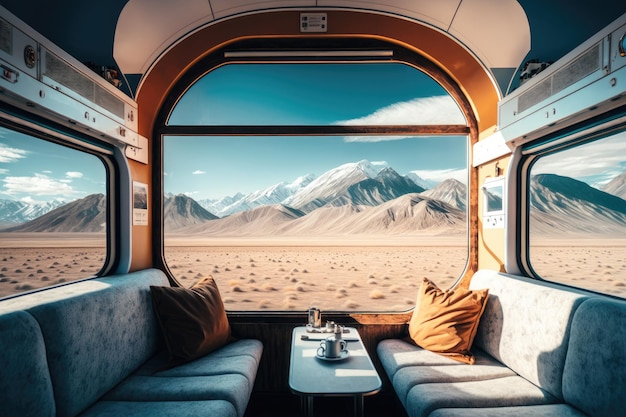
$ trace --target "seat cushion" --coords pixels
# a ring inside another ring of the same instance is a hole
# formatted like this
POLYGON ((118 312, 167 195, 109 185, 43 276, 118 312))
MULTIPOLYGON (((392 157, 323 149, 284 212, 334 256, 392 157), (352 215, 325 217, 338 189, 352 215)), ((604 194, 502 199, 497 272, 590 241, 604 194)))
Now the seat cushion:
POLYGON ((435 410, 442 408, 481 408, 521 406, 549 404, 557 402, 555 398, 547 392, 539 388, 520 376, 511 376, 500 378, 477 381, 448 383, 427 383, 414 386, 409 392, 407 396, 405 408, 410 417, 427 417, 435 410))
POLYGON ((626 303, 602 298, 592 298, 585 302, 577 309, 572 323, 568 349, 563 378, 563 392, 565 401, 573 405, 593 417, 604 417, 625 415, 626 411, 626 303))
POLYGON ((180 377, 145 376, 141 375, 133 375, 127 378, 104 397, 106 401, 154 402, 167 401, 191 401, 224 400, 230 402, 237 411, 237 416, 243 416, 250 396, 250 390, 248 380, 245 376, 238 374, 222 374, 220 375, 180 377))
POLYGON ((377 346, 377 354, 388 376, 392 379, 395 374, 398 370, 408 366, 429 365, 458 365, 459 362, 424 349, 423 349, 408 341, 400 339, 387 339, 381 341, 377 346))
POLYGON ((175 401, 187 402, 192 401, 223 400, 232 404, 237 416, 243 416, 253 389, 257 371, 262 352, 262 344, 259 340, 243 339, 229 344, 203 357, 172 368, 163 369, 163 365, 169 362, 168 354, 164 352, 157 355, 103 397, 108 402, 128 401, 132 402, 175 401))
POLYGON ((262 352, 262 342, 252 339, 242 339, 231 343, 205 356, 184 364, 171 368, 163 369, 169 361, 168 353, 164 351, 157 355, 136 371, 134 375, 169 377, 182 377, 207 376, 229 374, 239 374, 246 377, 251 391, 253 387, 262 352))
POLYGON ((207 400, 205 401, 165 401, 143 402, 121 401, 99 401, 79 416, 81 417, 188 417, 237 417, 238 415, 234 407, 230 402, 223 400, 207 400))
POLYGON ((521 406, 504 407, 482 408, 444 408, 436 410, 431 413, 429 417, 586 417, 586 415, 566 404, 551 404, 549 405, 521 406))
POLYGON ((408 394, 415 385, 434 383, 443 383, 475 381, 499 378, 516 375, 513 371, 498 362, 481 351, 477 351, 475 357, 476 359, 474 365, 460 364, 444 365, 410 366, 404 367, 398 370, 393 377, 392 382, 397 395, 402 404, 406 405, 408 394))

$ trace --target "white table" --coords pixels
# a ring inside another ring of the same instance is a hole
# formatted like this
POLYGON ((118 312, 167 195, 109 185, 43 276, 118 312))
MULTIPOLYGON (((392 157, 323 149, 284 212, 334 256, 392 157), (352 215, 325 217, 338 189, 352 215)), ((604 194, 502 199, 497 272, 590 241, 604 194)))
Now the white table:
POLYGON ((305 326, 293 329, 289 373, 289 386, 292 391, 301 396, 303 409, 305 417, 313 417, 313 398, 317 396, 353 396, 355 401, 355 416, 363 417, 364 405, 363 396, 377 394, 382 386, 382 382, 363 344, 356 328, 348 328, 343 337, 347 342, 349 354, 347 358, 339 361, 325 361, 316 357, 316 352, 322 341, 333 333, 308 333, 305 326), (302 340, 303 334, 309 340, 302 340))

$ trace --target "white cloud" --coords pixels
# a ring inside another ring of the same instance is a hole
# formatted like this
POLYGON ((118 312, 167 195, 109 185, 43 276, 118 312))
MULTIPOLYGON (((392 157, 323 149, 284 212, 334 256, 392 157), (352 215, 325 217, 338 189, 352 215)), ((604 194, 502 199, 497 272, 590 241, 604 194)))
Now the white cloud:
POLYGON ((10 171, 8 169, 0 168, 0 174, 6 174, 10 171))
POLYGON ((3 144, 0 144, 0 163, 9 163, 17 161, 17 160, 25 157, 29 153, 28 151, 16 148, 10 148, 3 144))
MULTIPOLYGON (((450 96, 435 96, 433 97, 418 98, 408 101, 396 103, 380 109, 369 115, 354 119, 339 121, 334 124, 338 125, 435 125, 460 124, 465 125, 466 121, 457 104, 450 96)), ((371 142, 402 139, 406 136, 354 136, 344 139, 348 142, 371 142)))
POLYGON ((201 170, 197 170, 192 173, 194 175, 202 175, 206 174, 206 171, 201 170))
POLYGON ((532 166, 531 174, 552 173, 578 179, 600 175, 605 176, 609 173, 613 173, 616 175, 623 172, 623 167, 626 161, 626 134, 621 133, 612 138, 596 141, 547 156, 538 160, 536 164, 532 166))
POLYGON ((50 195, 54 196, 63 195, 70 195, 74 193, 73 188, 68 184, 41 174, 35 174, 34 176, 28 177, 7 177, 3 179, 5 191, 8 194, 13 194, 24 193, 32 195, 50 195))
POLYGON ((414 173, 424 180, 433 184, 437 184, 447 179, 455 179, 463 183, 463 184, 467 184, 467 169, 443 169, 441 170, 416 170, 410 172, 414 173))
POLYGON ((65 173, 66 177, 72 179, 81 178, 83 177, 83 173, 82 172, 78 172, 70 171, 65 173))
POLYGON ((393 104, 382 108, 369 115, 359 118, 336 122, 339 125, 403 125, 410 124, 414 125, 429 124, 465 124, 466 122, 459 108, 452 98, 448 96, 436 96, 432 97, 418 98, 412 100, 393 104))

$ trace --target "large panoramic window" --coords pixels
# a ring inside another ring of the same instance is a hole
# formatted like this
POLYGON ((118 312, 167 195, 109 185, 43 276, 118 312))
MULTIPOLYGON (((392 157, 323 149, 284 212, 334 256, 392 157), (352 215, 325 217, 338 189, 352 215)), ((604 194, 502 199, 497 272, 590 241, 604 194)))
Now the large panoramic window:
POLYGON ((468 250, 466 204, 468 135, 425 134, 388 132, 383 129, 363 134, 314 134, 307 130, 312 126, 349 126, 466 125, 465 119, 455 102, 438 83, 413 67, 401 64, 299 64, 227 64, 207 74, 187 90, 171 113, 168 126, 194 126, 192 134, 168 134, 163 136, 164 254, 169 268, 182 285, 190 286, 205 274, 215 277, 228 310, 304 310, 312 306, 334 311, 403 311, 412 308, 422 277, 427 277, 445 288, 454 283, 464 271, 468 250), (203 125, 293 126, 291 134, 244 134, 230 135, 200 134, 203 125))
POLYGON ((8 296, 93 276, 103 268, 107 255, 106 232, 107 214, 106 186, 107 180, 105 166, 99 158, 91 154, 44 140, 0 126, 0 297, 8 296))
POLYGON ((529 256, 532 267, 536 274, 545 279, 608 294, 626 297, 626 133, 622 132, 539 158, 532 166, 530 173, 530 191, 529 256))

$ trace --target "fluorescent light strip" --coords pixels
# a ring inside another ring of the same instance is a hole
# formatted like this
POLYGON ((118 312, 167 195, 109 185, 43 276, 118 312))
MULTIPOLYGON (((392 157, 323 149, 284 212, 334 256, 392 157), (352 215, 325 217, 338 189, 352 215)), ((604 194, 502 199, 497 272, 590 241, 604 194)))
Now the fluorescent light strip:
POLYGON ((379 57, 393 57, 393 50, 376 50, 374 51, 239 51, 225 52, 224 56, 227 58, 248 58, 271 57, 379 57))

